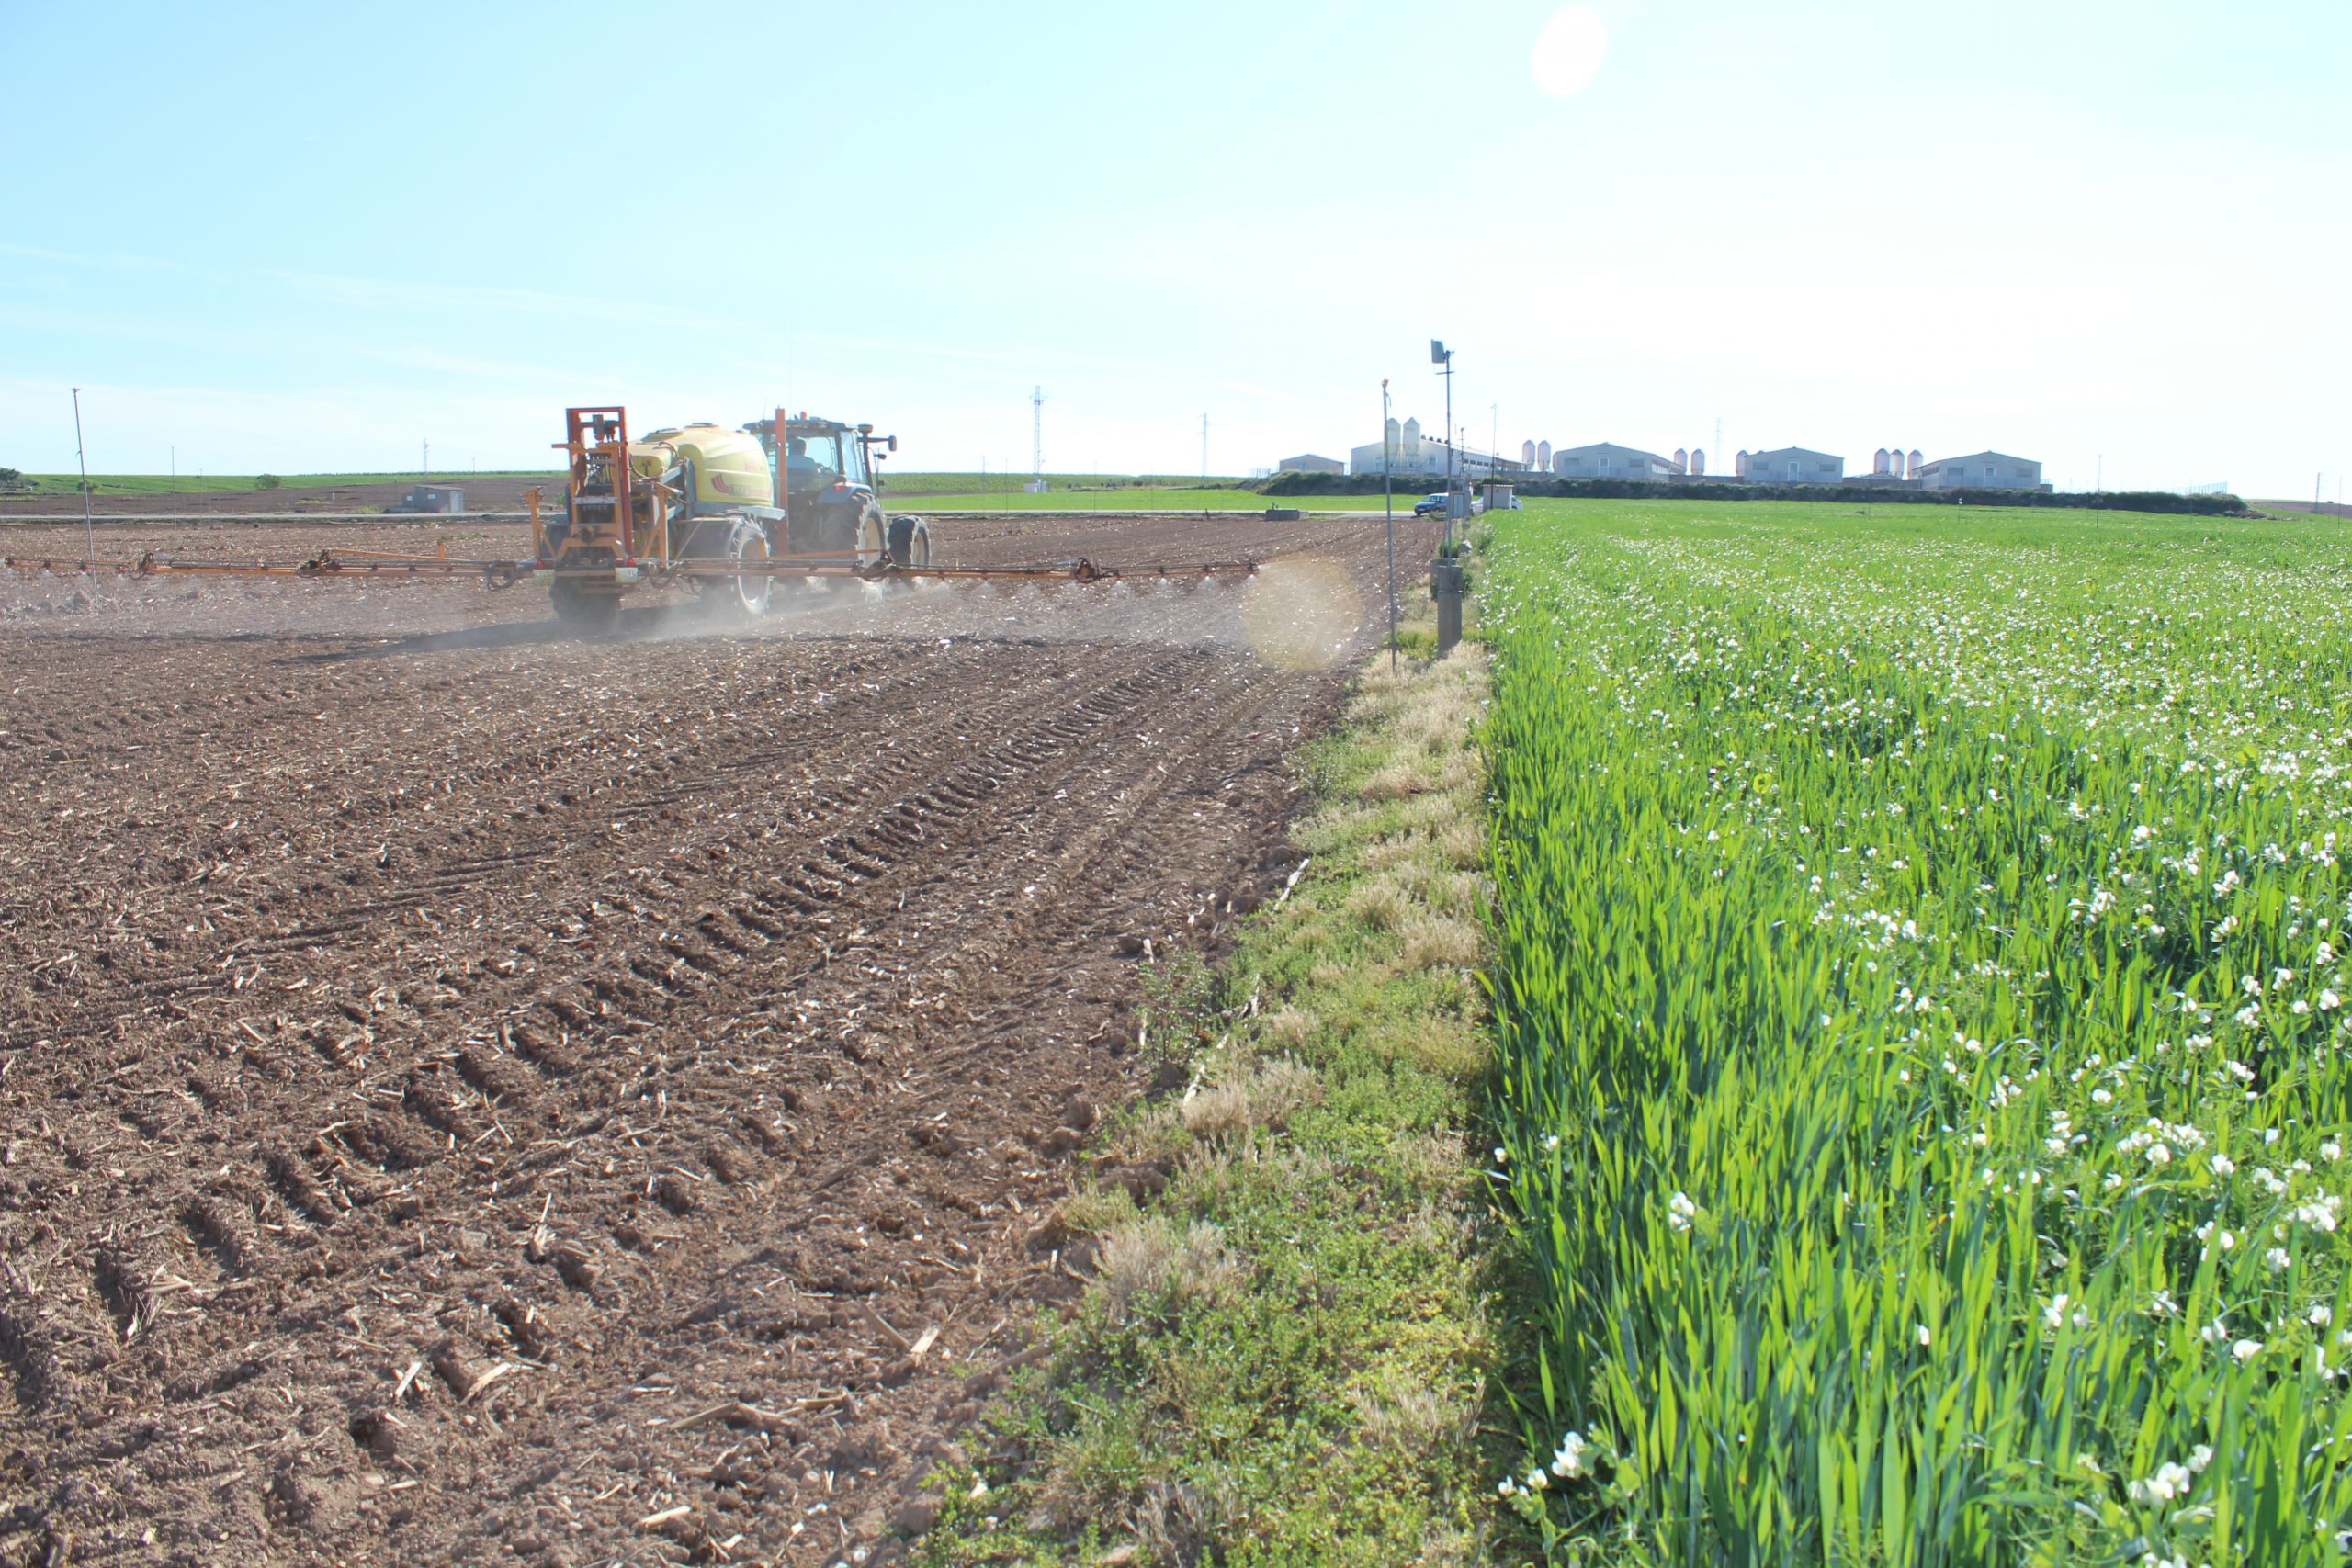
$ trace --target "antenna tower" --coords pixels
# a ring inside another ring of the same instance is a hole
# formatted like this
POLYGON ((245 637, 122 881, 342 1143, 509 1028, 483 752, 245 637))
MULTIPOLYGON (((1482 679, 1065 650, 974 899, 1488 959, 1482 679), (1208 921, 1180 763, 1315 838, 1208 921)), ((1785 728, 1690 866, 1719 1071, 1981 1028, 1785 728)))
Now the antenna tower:
POLYGON ((1043 480, 1042 451, 1042 408, 1043 400, 1042 386, 1033 389, 1033 479, 1043 480))

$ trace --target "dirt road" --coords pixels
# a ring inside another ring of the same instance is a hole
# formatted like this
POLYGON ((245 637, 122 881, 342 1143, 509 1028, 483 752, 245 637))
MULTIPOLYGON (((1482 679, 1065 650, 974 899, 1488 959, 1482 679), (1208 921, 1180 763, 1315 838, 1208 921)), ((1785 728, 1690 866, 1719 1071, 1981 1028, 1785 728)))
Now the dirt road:
MULTIPOLYGON (((1131 1045, 1140 943, 1205 948, 1287 871, 1283 756, 1336 697, 1340 662, 1378 623, 1378 539, 1357 524, 1234 525, 1053 518, 1049 537, 993 523, 942 526, 943 558, 1169 560, 1288 550, 1247 590, 1059 585, 805 593, 755 633, 710 634, 687 615, 633 609, 615 638, 562 637, 527 590, 35 581, 0 597, 0 1562, 870 1562, 888 1559, 892 1515, 933 1453, 980 1408, 1039 1308, 1078 1290, 1039 1224, 1073 1179, 1089 1127, 1146 1084, 1131 1045)), ((1097 1173, 1148 1189, 1156 1171, 1097 1173)))

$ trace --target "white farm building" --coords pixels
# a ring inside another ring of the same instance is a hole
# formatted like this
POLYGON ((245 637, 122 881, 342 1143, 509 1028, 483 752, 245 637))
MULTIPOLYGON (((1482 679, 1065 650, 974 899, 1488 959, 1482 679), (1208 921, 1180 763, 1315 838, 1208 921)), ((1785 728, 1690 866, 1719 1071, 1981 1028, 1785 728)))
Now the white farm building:
MULTIPOLYGON (((1449 449, 1444 440, 1425 438, 1418 418, 1409 418, 1400 423, 1391 418, 1386 424, 1387 471, 1398 479, 1444 479, 1449 474, 1449 449)), ((1466 447, 1461 448, 1453 471, 1466 478, 1482 478, 1496 472, 1515 472, 1521 469, 1520 462, 1466 447)), ((1352 474, 1378 476, 1384 471, 1384 443, 1375 442, 1351 447, 1349 468, 1352 474)))
POLYGON ((1551 457, 1551 471, 1555 477, 1570 479, 1608 479, 1644 481, 1663 481, 1681 477, 1680 472, 1668 458, 1654 453, 1605 442, 1557 450, 1551 457))
POLYGON ((1796 446, 1738 455, 1736 472, 1752 482, 1761 484, 1838 484, 1843 479, 1844 457, 1796 446))
POLYGON ((1970 489, 2003 489, 2033 490, 2041 487, 2041 466, 2040 462, 1987 451, 1969 456, 1934 460, 1914 468, 1912 475, 1930 490, 1970 489))

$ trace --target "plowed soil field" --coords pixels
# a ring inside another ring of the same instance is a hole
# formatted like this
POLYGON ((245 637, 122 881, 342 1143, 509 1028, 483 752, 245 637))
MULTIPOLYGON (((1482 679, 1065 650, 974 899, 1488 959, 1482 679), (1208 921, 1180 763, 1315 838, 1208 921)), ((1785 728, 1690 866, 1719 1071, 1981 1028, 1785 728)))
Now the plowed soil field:
MULTIPOLYGON (((1089 1129, 1150 1083, 1133 1043, 1142 948, 1209 950, 1292 869, 1284 753, 1328 712, 1348 655, 1379 636, 1379 525, 1059 517, 939 525, 943 560, 1271 558, 1249 586, 978 585, 801 592, 752 630, 651 605, 593 642, 560 635, 528 586, 0 579, 0 1562, 888 1562, 899 1503, 1021 1355, 1038 1313, 1079 1290, 1045 1218, 1087 1167, 1089 1129)), ((429 528, 250 544, 191 529, 117 547, 297 555, 323 542, 412 545, 429 528)), ((1163 1172, 1109 1167, 1092 1176, 1148 1190, 1163 1172)), ((1399 562, 1426 561, 1434 531, 1415 525, 1399 562)), ((12 530, 0 554, 56 553, 12 530)))

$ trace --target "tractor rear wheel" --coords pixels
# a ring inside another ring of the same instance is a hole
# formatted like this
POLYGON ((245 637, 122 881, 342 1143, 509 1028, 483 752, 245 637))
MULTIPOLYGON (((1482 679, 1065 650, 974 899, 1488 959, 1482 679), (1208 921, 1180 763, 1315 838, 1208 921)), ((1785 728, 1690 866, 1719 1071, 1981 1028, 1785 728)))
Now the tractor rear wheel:
POLYGON ((930 540, 926 523, 920 518, 901 516, 890 519, 888 526, 888 552, 894 565, 902 570, 926 570, 931 564, 930 540))
POLYGON ((855 566, 862 570, 870 570, 886 560, 888 548, 883 514, 877 507, 869 505, 856 516, 852 546, 855 566))
POLYGON ((772 552, 765 530, 752 519, 738 517, 721 534, 714 527, 716 551, 699 558, 707 563, 758 569, 733 575, 713 575, 698 579, 705 603, 721 617, 754 620, 767 613, 774 581, 765 570, 772 552))

